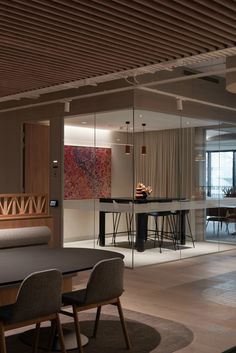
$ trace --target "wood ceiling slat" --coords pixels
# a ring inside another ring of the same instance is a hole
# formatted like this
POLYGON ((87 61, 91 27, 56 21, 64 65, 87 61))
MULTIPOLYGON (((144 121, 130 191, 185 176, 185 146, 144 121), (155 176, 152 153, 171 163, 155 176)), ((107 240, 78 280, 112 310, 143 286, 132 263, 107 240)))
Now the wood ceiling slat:
POLYGON ((158 25, 162 25, 165 19, 164 25, 167 29, 170 26, 176 30, 178 28, 180 32, 183 36, 187 33, 194 37, 194 36, 206 40, 213 40, 214 45, 222 45, 222 41, 228 45, 232 45, 232 41, 231 41, 226 38, 222 37, 222 34, 219 30, 218 33, 214 33, 207 28, 201 28, 197 25, 195 26, 190 23, 187 23, 182 20, 182 18, 178 20, 179 19, 173 20, 172 16, 165 16, 159 12, 158 5, 150 1, 146 2, 145 1, 145 5, 142 0, 134 0, 129 2, 129 0, 113 0, 116 2, 124 4, 131 8, 137 8, 138 4, 140 11, 145 11, 146 6, 155 12, 155 16, 158 21, 158 25))
POLYGON ((175 1, 185 6, 186 12, 188 8, 194 11, 195 13, 195 17, 201 19, 198 24, 205 23, 206 25, 209 23, 211 26, 211 30, 215 32, 216 33, 221 34, 224 38, 228 38, 235 42, 235 37, 236 33, 235 28, 235 21, 233 21, 227 17, 228 18, 226 18, 214 11, 210 11, 206 6, 202 6, 201 4, 179 0, 175 1))
POLYGON ((209 58, 213 56, 212 51, 235 46, 235 37, 236 2, 228 0, 164 0, 38 0, 0 0, 0 96, 32 90, 131 69, 209 52, 209 58))
MULTIPOLYGON (((194 0, 194 1, 203 5, 214 11, 214 13, 218 13, 219 15, 217 16, 219 21, 225 23, 224 19, 228 17, 229 18, 233 20, 232 22, 232 26, 235 27, 236 14, 228 9, 225 5, 226 3, 226 1, 219 0, 219 4, 217 3, 218 1, 217 0, 213 1, 198 0, 194 0)), ((211 16, 214 18, 214 15, 212 16, 212 11, 209 11, 208 15, 211 16)))
MULTIPOLYGON (((25 27, 27 33, 27 28, 30 33, 39 31, 45 33, 46 36, 53 36, 56 34, 56 36, 61 35, 68 41, 68 38, 72 37, 75 38, 82 38, 85 40, 91 37, 91 43, 92 39, 97 41, 98 39, 104 41, 104 37, 107 37, 107 33, 105 31, 101 32, 102 31, 96 31, 97 34, 91 33, 87 30, 82 33, 81 29, 78 34, 70 31, 56 32, 52 34, 51 27, 50 25, 42 27, 36 29, 32 27, 32 25, 27 24, 27 27, 25 27), (99 34, 97 33, 101 33, 101 37, 99 34)), ((148 48, 147 49, 146 41, 138 42, 136 37, 132 38, 132 41, 129 41, 127 38, 119 36, 119 39, 115 38, 115 43, 123 47, 123 51, 128 47, 139 52, 147 52, 148 50, 151 52, 157 52, 159 49, 160 60, 165 60, 164 53, 162 56, 161 54, 163 51, 160 52, 161 45, 157 45, 158 40, 154 43, 150 37, 148 48)), ((23 26, 25 25, 19 24, 11 19, 4 18, 1 22, 0 29, 5 21, 7 27, 7 23, 11 23, 11 27, 13 22, 16 29, 20 26, 21 31, 23 26)), ((114 43, 114 39, 111 35, 109 38, 109 42, 114 43)), ((173 58, 173 51, 172 53, 171 52, 173 58)), ((170 51, 172 50, 170 47, 170 51)))
MULTIPOLYGON (((176 12, 172 12, 171 15, 169 10, 169 16, 162 13, 158 16, 164 17, 168 21, 170 25, 175 26, 179 24, 180 25, 187 30, 190 30, 203 36, 211 38, 217 41, 227 43, 228 45, 232 45, 234 38, 234 36, 215 27, 208 25, 201 20, 201 16, 196 19, 186 16, 182 13, 181 22, 176 16, 176 12), (174 16, 175 13, 175 18, 174 16)), ((159 3, 156 2, 149 4, 145 4, 150 7, 154 10, 159 12, 160 11, 164 11, 164 7, 161 7, 159 3)), ((142 0, 133 0, 136 2, 142 4, 142 0)))
MULTIPOLYGON (((66 73, 75 77, 77 74, 77 70, 79 73, 79 79, 88 76, 88 72, 92 76, 96 76, 103 73, 104 71, 97 70, 97 69, 80 65, 78 67, 72 66, 67 64, 66 66, 59 63, 53 63, 49 64, 45 61, 41 62, 37 61, 35 57, 32 61, 32 58, 25 58, 23 55, 21 58, 17 57, 10 56, 2 52, 1 55, 0 62, 2 65, 2 72, 6 72, 9 67, 9 72, 14 71, 17 73, 22 70, 26 69, 26 72, 33 70, 36 70, 44 74, 45 74, 45 70, 49 72, 51 76, 54 76, 55 72, 61 72, 62 76, 66 73), (21 62, 19 63, 19 58, 21 62)), ((0 69, 1 72, 1 66, 0 69)))
MULTIPOLYGON (((15 38, 12 42, 13 47, 18 50, 24 49, 29 55, 32 50, 35 53, 41 54, 45 57, 56 56, 62 59, 67 58, 67 52, 69 55, 71 60, 78 61, 78 53, 72 53, 72 51, 67 51, 64 47, 63 51, 59 49, 50 48, 49 46, 41 48, 39 48, 37 44, 32 44, 24 42, 24 46, 22 46, 22 43, 15 38)), ((119 63, 119 65, 124 66, 129 62, 125 57, 122 59, 117 60, 117 59, 109 53, 109 55, 104 54, 100 53, 96 53, 96 59, 93 53, 89 52, 89 50, 84 50, 81 45, 80 55, 80 59, 82 56, 84 60, 93 62, 103 66, 104 67, 119 63)), ((9 41, 1 37, 2 46, 9 46, 9 41)), ((134 63, 134 67, 135 65, 137 63, 134 63)))
MULTIPOLYGON (((80 45, 75 45, 71 46, 70 44, 65 43, 60 48, 60 51, 62 47, 64 55, 73 54, 77 55, 82 53, 83 51, 85 55, 89 52, 94 52, 99 53, 101 58, 105 56, 104 51, 105 50, 109 51, 109 58, 118 61, 123 64, 128 62, 132 59, 133 65, 140 65, 140 62, 144 62, 147 61, 151 62, 153 60, 160 61, 160 57, 158 57, 154 52, 152 56, 149 54, 144 55, 143 56, 141 52, 137 57, 137 53, 130 54, 129 52, 122 53, 122 51, 115 50, 115 49, 103 46, 95 45, 97 44, 92 45, 84 43, 80 43, 80 45), (123 60, 125 54, 125 60, 123 60)), ((23 42, 36 47, 40 50, 40 47, 42 47, 42 51, 48 50, 58 50, 58 45, 60 42, 55 43, 55 42, 47 40, 42 40, 42 39, 35 41, 35 39, 28 38, 28 35, 21 35, 17 34, 14 36, 11 34, 4 34, 3 30, 0 35, 0 39, 4 38, 3 43, 5 39, 8 43, 10 39, 13 43, 13 39, 14 41, 17 36, 18 43, 23 42)))
MULTIPOLYGON (((32 55, 25 47, 23 51, 21 47, 21 52, 23 53, 33 60, 39 53, 37 54, 35 51, 32 55)), ((114 64, 112 67, 112 64, 104 64, 104 70, 105 70, 109 71, 109 67, 111 71, 112 70, 116 67, 119 67, 119 65, 114 66, 114 64)), ((6 52, 6 50, 14 55, 16 54, 16 50, 15 49, 2 47, 2 49, 1 50, 6 52)), ((96 65, 96 59, 93 60, 95 61, 90 60, 89 62, 83 61, 82 60, 82 64, 85 63, 88 67, 92 65, 96 65)), ((45 52, 43 55, 44 55, 43 58, 50 58, 50 56, 45 55, 45 52)), ((79 60, 78 59, 77 62, 78 68, 80 64, 79 60)), ((55 61, 56 61, 60 59, 58 57, 55 61)), ((71 64, 71 60, 67 60, 70 62, 71 64)), ((123 69, 123 67, 120 67, 120 69, 123 69)), ((101 65, 100 68, 102 67, 101 65)), ((41 55, 42 57, 42 53, 41 55)))
MULTIPOLYGON (((107 62, 102 65, 100 65, 100 69, 101 67, 105 68, 103 69, 108 71, 111 70, 115 70, 115 68, 119 68, 121 70, 125 70, 126 66, 124 65, 107 62)), ((98 64, 97 63, 96 59, 92 60, 91 58, 88 63, 88 61, 87 60, 87 65, 89 66, 94 65, 98 64)), ((31 54, 27 49, 28 48, 24 48, 24 53, 33 59, 33 55, 32 57, 31 54)), ((35 51, 34 55, 40 54, 40 52, 39 51, 35 51)), ((51 57, 47 55, 41 53, 42 56, 43 54, 43 57, 51 57)), ((14 55, 15 54, 15 50, 12 50, 12 54, 14 55)), ((83 60, 81 64, 86 63, 86 60, 83 60)), ((6 49, 2 47, 2 50, 6 49)), ((8 50, 11 48, 7 48, 8 50)), ((22 52, 22 48, 20 48, 22 52)), ((62 56, 59 57, 62 58, 62 56)), ((79 59, 78 62, 79 64, 79 59)))
MULTIPOLYGON (((131 14, 127 14, 127 8, 123 8, 112 2, 107 2, 107 0, 99 0, 99 5, 102 11, 109 15, 115 12, 110 9, 116 9, 115 16, 127 21, 132 22, 140 27, 140 20, 144 26, 154 31, 158 35, 159 39, 164 39, 170 46, 174 44, 174 47, 176 47, 176 43, 187 50, 191 50, 191 48, 198 51, 206 49, 198 43, 196 44, 191 38, 191 40, 186 37, 180 41, 178 36, 172 31, 173 39, 171 36, 167 36, 165 31, 161 31, 159 27, 157 29, 157 24, 156 19, 153 19, 147 16, 146 15, 144 19, 144 14, 136 12, 131 14), (103 7, 101 8, 101 4, 103 7)), ((87 2, 86 5, 95 9, 97 8, 96 5, 97 0, 92 2, 87 2)))
MULTIPOLYGON (((173 27, 173 22, 166 16, 164 19, 162 14, 161 16, 158 11, 155 14, 156 20, 158 19, 157 26, 162 26, 167 29, 171 26, 174 30, 178 30, 183 36, 184 38, 187 33, 183 30, 183 26, 187 30, 191 32, 192 36, 194 32, 194 26, 188 24, 184 25, 183 21, 177 21, 173 27)), ((145 23, 145 19, 137 26, 132 26, 130 22, 128 23, 119 19, 118 22, 116 18, 112 17, 113 22, 111 22, 111 16, 107 17, 106 16, 106 20, 109 25, 113 27, 117 24, 122 27, 126 28, 127 31, 131 31, 131 28, 133 28, 138 34, 140 29, 144 32, 144 29, 142 26, 143 23, 145 23)), ((210 39, 211 38, 215 41, 219 40, 219 46, 221 43, 218 36, 209 32, 206 36, 206 31, 198 29, 198 34, 201 39, 206 38, 210 39)), ((93 12, 93 16, 92 21, 101 22, 100 17, 104 19, 104 15, 99 13, 97 12, 93 12)), ((134 1, 127 0, 115 1, 116 2, 121 2, 129 7, 134 8, 134 1)), ((145 32, 150 34, 155 32, 155 27, 153 27, 150 32, 145 31, 145 32)), ((80 5, 80 11, 86 11, 87 7, 82 8, 80 5)), ((145 2, 145 6, 149 7, 151 2, 145 2)), ((66 3, 65 0, 58 2, 63 3, 71 6, 71 4, 66 3)), ((140 0, 142 6, 144 0, 140 0)), ((75 3, 81 3, 78 1, 74 0, 75 3)), ((231 45, 232 43, 228 41, 228 45, 231 45)), ((140 13, 143 13, 142 8, 140 13)), ((73 9, 76 9, 75 5, 73 9)), ((82 16, 81 12, 79 16, 82 16)), ((108 6, 110 3, 108 1, 108 6)), ((57 2, 58 0, 54 0, 57 2)))
MULTIPOLYGON (((3 48, 2 46, 1 51, 3 53, 8 53, 9 55, 8 61, 9 60, 10 60, 12 55, 19 57, 23 61, 26 57, 32 60, 31 61, 40 59, 40 65, 43 65, 44 62, 50 60, 52 63, 52 65, 57 65, 58 62, 61 63, 61 60, 57 58, 53 59, 50 57, 44 58, 41 54, 40 58, 39 55, 35 53, 29 53, 24 50, 21 51, 21 53, 15 51, 15 49, 9 48, 3 48)), ((70 57, 63 61, 64 65, 62 68, 69 64, 74 66, 72 67, 76 68, 79 70, 80 66, 85 67, 89 69, 95 68, 98 73, 101 69, 101 67, 98 68, 95 66, 85 62, 80 63, 79 60, 76 62, 71 62, 70 57)), ((104 69, 100 72, 104 74, 104 69)), ((108 70, 107 68, 107 72, 109 72, 108 70)))
MULTIPOLYGON (((39 28, 35 29, 32 25, 28 25, 28 26, 20 24, 16 22, 11 19, 9 20, 5 18, 1 19, 0 28, 3 28, 4 26, 10 30, 14 28, 19 32, 19 26, 21 31, 28 33, 35 33, 39 32, 46 36, 46 38, 51 37, 57 39, 58 36, 64 38, 67 43, 69 38, 77 39, 79 35, 70 31, 56 32, 52 33, 51 26, 39 28)), ((124 49, 129 48, 133 48, 141 52, 145 52, 148 46, 134 43, 135 41, 130 42, 129 40, 124 41, 122 37, 122 41, 116 39, 116 43, 124 49)), ((97 35, 93 33, 88 33, 88 29, 82 34, 80 30, 80 38, 85 41, 91 38, 91 42, 96 41, 102 41, 105 36, 105 32, 100 35, 97 35)), ((155 51, 156 47, 149 45, 148 47, 151 51, 155 51)), ((114 38, 108 37, 110 42, 114 44, 114 38)), ((105 43, 108 40, 106 39, 105 43)))
MULTIPOLYGON (((176 29, 176 27, 173 31, 169 26, 164 28, 160 27, 162 24, 162 22, 158 21, 158 29, 155 31, 161 33, 157 33, 159 37, 161 35, 168 41, 170 38, 174 41, 178 40, 183 33, 176 29)), ((203 40, 199 35, 197 39, 195 39, 192 34, 190 36, 188 32, 185 32, 184 34, 181 38, 182 41, 187 41, 189 46, 189 43, 191 43, 199 47, 199 46, 206 49, 206 48, 210 50, 215 50, 216 46, 216 42, 214 45, 210 44, 203 40)), ((136 17, 140 16, 139 19, 140 17, 143 21, 143 14, 144 12, 146 16, 145 21, 149 22, 152 26, 153 28, 153 25, 157 26, 157 21, 154 15, 153 16, 153 11, 145 8, 141 11, 137 12, 134 6, 138 6, 140 5, 135 5, 131 3, 128 3, 128 5, 132 11, 131 14, 135 12, 136 17)), ((117 8, 115 7, 119 6, 119 11, 123 14, 127 13, 127 7, 124 6, 119 4, 115 4, 112 2, 108 2, 105 0, 92 0, 100 3, 102 3, 101 2, 107 6, 117 8)), ((196 46, 195 49, 197 49, 196 46)))
MULTIPOLYGON (((226 38, 230 39, 234 39, 232 32, 235 28, 235 22, 230 19, 227 21, 222 21, 222 15, 216 11, 209 11, 208 6, 203 6, 195 1, 197 0, 192 1, 180 0, 175 0, 171 2, 164 2, 164 3, 160 0, 152 0, 159 5, 158 7, 160 11, 164 11, 169 14, 171 10, 171 16, 177 16, 181 15, 181 19, 188 21, 198 21, 193 23, 201 27, 210 31, 215 31, 226 38)), ((203 4, 207 3, 205 0, 203 4)))
MULTIPOLYGON (((176 21, 173 23, 178 26, 180 23, 179 19, 174 12, 169 11, 167 12, 168 16, 167 18, 166 14, 167 13, 162 11, 161 16, 161 20, 164 20, 168 22, 170 21, 168 17, 172 17, 172 21, 176 21)), ((203 23, 202 25, 201 22, 201 17, 196 24, 196 22, 194 23, 204 30, 208 30, 214 33, 220 37, 224 37, 222 35, 222 31, 218 31, 218 29, 213 27, 207 26, 203 23)), ((98 16, 102 18, 105 18, 104 14, 99 12, 99 7, 97 7, 96 11, 88 11, 88 6, 90 6, 91 2, 87 2, 85 7, 81 7, 80 5, 80 10, 84 11, 85 12, 94 16, 98 16)), ((185 26, 191 25, 191 26, 193 30, 192 22, 194 21, 190 19, 183 13, 182 12, 182 16, 181 20, 182 24, 181 23, 182 26, 185 21, 186 25, 185 26)), ((109 18, 110 20, 115 21, 114 16, 110 15, 109 18)), ((145 24, 145 17, 142 22, 137 26, 141 27, 144 22, 145 24)), ((119 19, 121 25, 124 25, 125 21, 119 19)), ((81 1, 77 0, 73 0, 78 4, 81 4, 81 1)), ((158 12, 160 12, 163 7, 159 6, 158 7, 158 12)), ((141 4, 143 4, 143 0, 136 0, 137 2, 141 2, 141 4)), ((61 0, 54 0, 57 2, 61 2, 61 0)), ((157 15, 160 20, 160 16, 157 12, 157 15)), ((144 4, 146 5, 149 3, 147 2, 144 4)), ((163 4, 167 3, 169 2, 163 2, 165 3, 163 4)), ((116 14, 116 12, 113 13, 116 14)))
POLYGON ((216 2, 220 4, 220 5, 224 5, 224 7, 228 7, 227 8, 233 11, 236 11, 236 6, 235 1, 225 0, 222 3, 222 0, 213 0, 216 2))
MULTIPOLYGON (((68 45, 68 40, 59 38, 59 40, 56 36, 56 42, 54 36, 43 35, 39 34, 33 34, 25 30, 25 31, 21 29, 21 32, 20 32, 13 28, 5 27, 3 23, 1 23, 0 28, 1 29, 0 36, 5 34, 18 37, 22 40, 27 40, 31 42, 35 42, 35 40, 43 44, 61 45, 61 48, 66 47, 70 48, 71 46, 79 50, 81 45, 85 45, 86 47, 91 49, 95 52, 97 50, 110 50, 110 52, 116 52, 121 53, 124 49, 121 45, 116 44, 116 48, 114 49, 110 47, 105 43, 101 40, 92 41, 88 39, 81 38, 75 42, 72 38, 68 45)), ((137 57, 137 52, 128 48, 124 48, 126 57, 137 57)), ((142 60, 146 59, 150 59, 150 54, 148 57, 148 53, 139 49, 138 50, 139 56, 142 60)), ((157 61, 163 59, 157 51, 153 49, 152 51, 154 56, 157 61)))
MULTIPOLYGON (((182 55, 178 54, 174 56, 173 55, 173 50, 167 46, 160 43, 158 44, 158 48, 161 54, 162 53, 164 49, 164 51, 166 58, 163 58, 163 56, 161 57, 165 60, 175 57, 174 58, 182 57, 180 56, 182 55), (166 47, 162 50, 160 50, 164 47, 166 47), (170 55, 169 53, 170 51, 170 55)), ((132 40, 139 40, 139 38, 135 35, 131 35, 127 34, 126 37, 132 37, 132 40)), ((143 45, 144 46, 145 46, 148 39, 148 37, 144 40, 140 40, 143 45)), ((9 16, 7 17, 11 18, 11 15, 5 13, 4 16, 9 16)), ((25 20, 20 18, 17 19, 23 22, 25 22, 25 20)), ((29 20, 30 23, 33 24, 34 24, 34 22, 33 20, 29 20)), ((114 44, 116 41, 114 37, 114 39, 114 44)), ((49 27, 52 25, 48 24, 49 27)), ((16 15, 15 17, 12 18, 16 18, 16 15)), ((183 53, 182 56, 184 55, 183 53)), ((176 52, 175 50, 174 52, 176 52)), ((157 41, 158 43, 158 40, 157 41)))
MULTIPOLYGON (((137 40, 140 35, 145 39, 144 43, 148 40, 150 40, 150 36, 153 36, 153 31, 149 30, 150 31, 145 31, 148 35, 144 36, 143 33, 140 29, 140 27, 132 29, 132 32, 128 33, 122 29, 119 24, 114 25, 110 27, 106 23, 106 31, 108 26, 109 27, 109 31, 114 33, 115 27, 120 35, 121 32, 126 37, 131 35, 137 40)), ((37 20, 51 25, 51 20, 55 21, 54 22, 54 26, 60 24, 60 21, 70 27, 75 26, 76 29, 78 26, 74 24, 72 18, 69 20, 64 20, 64 19, 59 21, 58 18, 54 19, 47 14, 46 18, 49 19, 41 18, 38 14, 37 20)), ((176 48, 174 51, 175 53, 177 48, 179 52, 177 58, 186 55, 192 55, 196 54, 196 51, 189 48, 186 49, 190 50, 187 52, 183 50, 181 51, 181 45, 171 45, 176 48)), ((171 54, 172 49, 166 45, 165 40, 162 41, 159 37, 158 41, 158 45, 159 51, 162 47, 170 56, 165 59, 171 58, 172 52, 171 54)), ((13 10, 7 6, 5 8, 5 17, 6 15, 10 16, 12 12, 15 18, 19 20, 25 21, 25 18, 19 18, 16 13, 16 10, 13 10)), ((29 15, 24 12, 24 16, 34 24, 36 19, 34 18, 35 14, 29 15)), ((86 20, 79 20, 89 27, 94 26, 86 16, 86 20)), ((102 25, 101 21, 98 22, 102 25)), ((102 27, 104 27, 104 23, 103 25, 102 27)), ((1 3, 0 6, 1 9, 1 3)))
MULTIPOLYGON (((136 39, 139 34, 140 36, 140 25, 138 29, 136 26, 134 29, 136 31, 132 33, 136 36, 136 39)), ((110 30, 114 30, 114 28, 116 28, 120 30, 121 30, 120 24, 119 24, 115 26, 113 22, 112 26, 113 27, 108 29, 110 30)), ((94 17, 95 19, 94 15, 92 21, 89 20, 89 24, 88 22, 85 23, 88 27, 92 25, 94 25, 95 24, 91 22, 94 21, 94 17)), ((149 34, 149 36, 153 34, 154 30, 154 28, 153 28, 146 34, 149 34)), ((82 14, 80 12, 80 22, 82 21, 81 18, 82 14)), ((96 22, 102 23, 101 22, 101 21, 96 20, 96 22)), ((52 6, 52 4, 54 3, 50 2, 50 6, 52 6)), ((70 24, 72 20, 70 17, 70 24)), ((145 38, 146 41, 149 38, 145 38)), ((107 23, 109 22, 107 19, 107 23)), ((41 0, 40 0, 40 2, 41 4, 41 0)), ((65 3, 68 4, 68 3, 69 2, 65 3)), ((126 34, 127 36, 127 31, 126 34)), ((85 18, 87 18, 86 16, 85 18)), ((55 21, 54 22, 55 24, 55 21)), ((106 29, 107 31, 107 28, 106 29)), ((142 30, 143 32, 143 29, 142 30)), ((185 34, 186 36, 186 33, 185 34)))
MULTIPOLYGON (((94 41, 87 41, 84 39, 81 40, 81 38, 75 42, 73 40, 69 43, 66 39, 62 41, 57 39, 56 41, 48 36, 46 36, 43 38, 37 35, 28 34, 28 33, 21 34, 22 32, 15 32, 12 28, 7 30, 8 34, 10 32, 9 36, 13 35, 14 36, 21 38, 33 43, 37 40, 37 44, 57 46, 61 44, 63 48, 67 48, 74 51, 81 51, 81 49, 86 49, 93 52, 100 52, 103 54, 105 49, 119 57, 119 55, 122 59, 124 49, 122 49, 122 46, 118 46, 118 48, 111 47, 105 44, 98 43, 94 41)), ((150 60, 150 55, 156 60, 163 60, 165 57, 161 50, 152 50, 151 51, 149 47, 149 51, 144 52, 139 50, 129 50, 125 49, 125 57, 131 59, 135 61, 137 57, 141 60, 150 60), (136 55, 138 51, 138 56, 136 55)), ((2 29, 1 33, 7 32, 4 28, 4 25, 1 24, 2 29)), ((171 59, 173 56, 173 52, 172 54, 171 59)))

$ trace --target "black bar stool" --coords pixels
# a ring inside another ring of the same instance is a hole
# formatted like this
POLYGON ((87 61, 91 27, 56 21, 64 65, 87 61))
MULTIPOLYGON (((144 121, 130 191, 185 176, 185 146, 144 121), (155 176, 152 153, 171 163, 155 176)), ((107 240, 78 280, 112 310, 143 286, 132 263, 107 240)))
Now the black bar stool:
POLYGON ((186 231, 187 229, 187 227, 185 227, 185 237, 187 237, 191 239, 194 248, 195 246, 195 244, 192 232, 189 216, 190 210, 178 210, 172 213, 176 217, 175 226, 176 230, 176 234, 178 234, 177 239, 177 241, 180 240, 180 230, 181 232, 180 225, 181 224, 180 221, 181 213, 184 212, 185 222, 187 224, 188 228, 188 232, 186 231))
POLYGON ((157 241, 160 249, 160 253, 162 252, 163 242, 164 239, 172 240, 173 246, 175 251, 177 248, 176 230, 172 212, 170 211, 161 211, 159 212, 151 212, 147 214, 149 215, 147 216, 154 217, 155 230, 151 229, 148 230, 154 233, 154 248, 156 245, 157 241))

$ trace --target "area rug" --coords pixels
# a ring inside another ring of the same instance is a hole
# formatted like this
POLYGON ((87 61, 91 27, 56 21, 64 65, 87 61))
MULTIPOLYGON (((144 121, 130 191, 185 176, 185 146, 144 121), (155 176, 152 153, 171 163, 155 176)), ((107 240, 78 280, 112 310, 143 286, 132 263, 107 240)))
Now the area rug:
POLYGON ((236 353, 236 346, 234 347, 233 347, 221 353, 236 353))
MULTIPOLYGON (((162 318, 144 314, 128 310, 124 310, 124 314, 132 346, 131 353, 171 353, 185 347, 191 343, 193 339, 193 334, 191 330, 179 323, 162 318)), ((103 313, 102 313, 96 338, 91 338, 95 313, 80 313, 81 330, 85 335, 89 337, 89 342, 84 348, 84 353, 114 353, 127 352, 123 335, 118 317, 114 308, 107 310, 106 307, 103 313)), ((27 353, 31 352, 31 347, 23 343, 20 337, 16 335, 12 335, 7 338, 7 343, 8 353, 27 353)), ((67 329, 74 326, 70 323, 64 323, 67 329)), ((42 337, 42 342, 47 341, 47 338, 42 337)), ((43 349, 39 349, 38 353, 45 352, 43 349)))

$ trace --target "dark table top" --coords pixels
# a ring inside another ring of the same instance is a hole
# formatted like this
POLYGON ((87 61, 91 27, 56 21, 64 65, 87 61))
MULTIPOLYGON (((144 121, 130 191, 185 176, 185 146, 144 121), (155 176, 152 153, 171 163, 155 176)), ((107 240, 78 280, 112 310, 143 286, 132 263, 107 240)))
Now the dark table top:
POLYGON ((109 198, 100 198, 99 200, 100 202, 111 203, 114 201, 118 203, 130 203, 128 202, 136 203, 140 203, 159 202, 164 202, 181 201, 185 201, 186 199, 187 198, 183 198, 171 197, 173 198, 165 197, 148 197, 145 199, 138 199, 130 197, 111 197, 109 198))
POLYGON ((24 247, 26 248, 8 249, 0 250, 0 287, 3 286, 18 284, 27 276, 33 272, 49 269, 56 268, 64 275, 67 275, 91 269, 100 260, 117 257, 124 258, 122 254, 115 252, 104 250, 81 248, 59 248, 55 249, 34 247, 35 248, 24 247))

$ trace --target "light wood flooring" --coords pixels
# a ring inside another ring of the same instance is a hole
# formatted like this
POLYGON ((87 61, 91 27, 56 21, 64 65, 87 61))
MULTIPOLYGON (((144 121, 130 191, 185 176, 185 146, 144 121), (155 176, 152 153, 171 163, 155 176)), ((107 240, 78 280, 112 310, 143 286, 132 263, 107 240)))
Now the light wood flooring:
MULTIPOLYGON (((125 292, 122 297, 122 303, 124 308, 164 318, 182 323, 193 331, 194 335, 194 340, 190 345, 178 351, 184 353, 220 353, 227 349, 236 345, 236 250, 231 250, 222 253, 212 254, 174 262, 141 267, 133 269, 126 269, 125 274, 125 292)), ((78 279, 81 285, 86 279, 86 274, 80 274, 78 279)))

